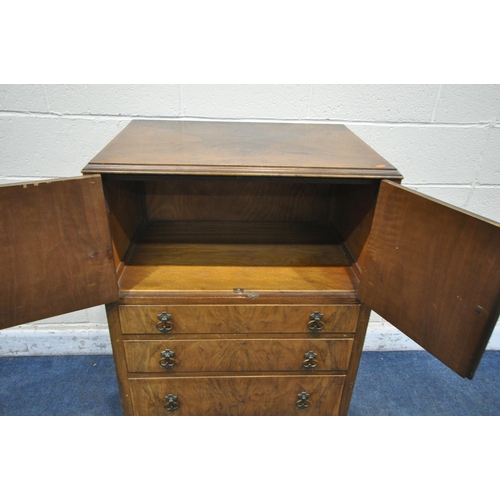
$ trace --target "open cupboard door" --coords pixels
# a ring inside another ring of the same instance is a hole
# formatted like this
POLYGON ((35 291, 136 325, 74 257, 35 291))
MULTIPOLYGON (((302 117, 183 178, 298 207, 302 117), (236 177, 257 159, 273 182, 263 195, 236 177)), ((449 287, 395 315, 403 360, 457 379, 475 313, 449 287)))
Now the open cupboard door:
POLYGON ((359 300, 376 312, 461 376, 472 378, 500 314, 500 225, 412 191, 389 181, 382 181, 380 189, 359 291, 359 300))
POLYGON ((0 329, 118 300, 118 293, 105 203, 101 179, 99 175, 75 178, 0 186, 0 269, 1 275, 0 298, 0 329))

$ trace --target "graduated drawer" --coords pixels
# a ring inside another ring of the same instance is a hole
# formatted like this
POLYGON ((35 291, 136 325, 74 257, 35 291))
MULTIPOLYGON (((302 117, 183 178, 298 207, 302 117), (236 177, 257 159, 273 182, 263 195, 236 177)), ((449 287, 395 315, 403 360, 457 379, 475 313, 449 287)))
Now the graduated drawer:
POLYGON ((326 375, 292 376, 248 376, 232 377, 222 376, 200 377, 138 378, 129 378, 132 403, 135 415, 177 415, 181 416, 212 415, 337 415, 345 379, 344 375, 326 375))
POLYGON ((146 334, 160 333, 162 328, 171 333, 297 333, 310 332, 316 323, 311 324, 311 315, 318 311, 322 316, 321 320, 322 324, 321 333, 332 333, 336 332, 351 333, 355 332, 359 313, 359 305, 212 305, 174 305, 170 306, 120 306, 119 311, 122 329, 123 333, 146 334), (161 313, 167 313, 171 318, 167 322, 160 319, 161 313))
POLYGON ((266 371, 347 371, 353 343, 353 339, 241 339, 179 340, 133 340, 124 342, 128 372, 144 373, 159 372, 175 373, 196 372, 243 372, 266 371))

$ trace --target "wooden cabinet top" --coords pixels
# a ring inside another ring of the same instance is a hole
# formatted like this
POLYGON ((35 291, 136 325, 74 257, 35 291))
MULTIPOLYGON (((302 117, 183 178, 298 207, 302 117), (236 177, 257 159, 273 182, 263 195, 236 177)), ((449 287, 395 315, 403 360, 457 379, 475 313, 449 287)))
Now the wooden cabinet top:
POLYGON ((401 173, 343 125, 329 124, 179 121, 134 120, 84 168, 83 173, 153 174, 184 175, 313 177, 322 178, 373 178, 402 179, 401 173))

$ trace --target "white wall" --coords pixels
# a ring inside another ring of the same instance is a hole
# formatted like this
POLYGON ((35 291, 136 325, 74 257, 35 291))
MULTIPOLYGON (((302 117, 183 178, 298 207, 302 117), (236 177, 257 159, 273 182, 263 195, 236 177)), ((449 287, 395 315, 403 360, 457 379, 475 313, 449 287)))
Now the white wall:
MULTIPOLYGON (((7 183, 79 175, 82 168, 133 118, 298 121, 344 123, 405 175, 404 184, 427 194, 500 222, 500 85, 343 85, 0 85, 0 183, 7 183)), ((98 307, 0 332, 0 355, 71 353, 110 353, 104 308, 98 307)), ((414 349, 415 345, 373 313, 365 349, 414 349)), ((500 349, 500 334, 498 326, 488 348, 500 349)))

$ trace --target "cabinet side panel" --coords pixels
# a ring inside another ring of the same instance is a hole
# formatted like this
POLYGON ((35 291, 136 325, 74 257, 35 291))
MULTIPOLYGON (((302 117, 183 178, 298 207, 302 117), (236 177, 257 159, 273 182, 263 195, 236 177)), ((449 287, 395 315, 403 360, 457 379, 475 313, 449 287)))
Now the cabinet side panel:
POLYGON ((100 176, 85 177, 46 182, 5 186, 0 189, 0 232, 2 240, 0 255, 0 269, 2 276, 2 285, 0 289, 0 329, 114 301, 118 299, 118 293, 102 185, 100 176))
POLYGON ((120 320, 118 312, 118 306, 116 303, 106 304, 106 311, 110 333, 112 349, 113 349, 114 360, 123 414, 128 417, 133 414, 132 402, 130 397, 130 393, 127 369, 125 357, 125 352, 120 320))
POLYGON ((360 312, 353 345, 350 356, 349 365, 343 392, 339 411, 339 415, 343 416, 347 415, 356 379, 362 352, 368 324, 371 310, 362 305, 360 312))
POLYGON ((367 243, 371 228, 379 185, 378 181, 371 184, 355 184, 339 185, 336 190, 335 195, 332 199, 332 203, 330 211, 330 220, 345 243, 352 257, 356 262, 360 271, 362 271, 364 263, 367 243))
POLYGON ((109 223, 112 239, 115 266, 118 267, 124 256, 144 216, 143 197, 143 187, 142 183, 127 181, 118 181, 105 177, 104 180, 104 187, 108 208, 109 223))

